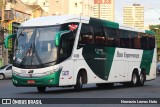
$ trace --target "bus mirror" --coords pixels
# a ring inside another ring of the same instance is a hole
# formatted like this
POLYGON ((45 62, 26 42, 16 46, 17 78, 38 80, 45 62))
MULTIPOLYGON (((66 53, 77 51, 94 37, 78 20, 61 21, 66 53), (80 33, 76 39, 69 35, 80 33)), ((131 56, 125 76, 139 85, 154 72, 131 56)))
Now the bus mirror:
POLYGON ((17 35, 15 34, 11 34, 7 36, 4 41, 4 46, 7 50, 8 46, 8 43, 9 39, 13 38, 17 35))
POLYGON ((56 34, 54 40, 55 46, 58 47, 60 43, 60 40, 61 36, 65 34, 71 32, 67 30, 65 31, 61 31, 57 33, 56 34))
POLYGON ((59 32, 57 33, 56 34, 54 40, 55 46, 58 47, 60 43, 60 32, 59 32))

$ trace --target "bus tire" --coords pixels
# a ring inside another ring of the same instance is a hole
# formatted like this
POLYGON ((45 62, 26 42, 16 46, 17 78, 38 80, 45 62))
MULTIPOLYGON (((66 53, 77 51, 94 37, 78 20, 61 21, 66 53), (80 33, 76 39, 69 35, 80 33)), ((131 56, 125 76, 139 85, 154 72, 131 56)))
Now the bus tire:
POLYGON ((135 72, 133 72, 132 77, 130 84, 130 86, 134 86, 133 87, 137 85, 138 81, 138 74, 135 72))
POLYGON ((82 80, 83 78, 80 72, 79 71, 77 78, 76 85, 74 87, 75 91, 81 91, 83 87, 83 81, 82 80))
POLYGON ((38 86, 37 88, 38 92, 43 93, 41 92, 45 92, 46 88, 47 87, 42 86, 38 86))
POLYGON ((138 78, 137 86, 138 85, 139 86, 143 86, 145 81, 146 76, 144 72, 141 72, 138 78))

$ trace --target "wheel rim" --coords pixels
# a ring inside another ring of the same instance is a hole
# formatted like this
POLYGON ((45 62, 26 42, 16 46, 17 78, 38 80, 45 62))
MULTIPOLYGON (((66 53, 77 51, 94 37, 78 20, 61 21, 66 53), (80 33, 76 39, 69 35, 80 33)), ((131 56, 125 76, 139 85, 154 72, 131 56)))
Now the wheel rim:
POLYGON ((135 85, 137 82, 137 77, 135 73, 133 76, 133 84, 135 85))
POLYGON ((82 87, 82 78, 81 76, 79 80, 80 88, 82 87))

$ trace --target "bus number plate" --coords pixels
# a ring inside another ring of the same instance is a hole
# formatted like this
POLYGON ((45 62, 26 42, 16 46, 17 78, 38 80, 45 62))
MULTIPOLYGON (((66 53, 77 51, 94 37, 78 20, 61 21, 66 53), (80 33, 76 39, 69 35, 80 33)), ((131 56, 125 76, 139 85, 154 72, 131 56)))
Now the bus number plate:
POLYGON ((35 84, 35 81, 33 80, 28 80, 27 83, 30 84, 35 84))

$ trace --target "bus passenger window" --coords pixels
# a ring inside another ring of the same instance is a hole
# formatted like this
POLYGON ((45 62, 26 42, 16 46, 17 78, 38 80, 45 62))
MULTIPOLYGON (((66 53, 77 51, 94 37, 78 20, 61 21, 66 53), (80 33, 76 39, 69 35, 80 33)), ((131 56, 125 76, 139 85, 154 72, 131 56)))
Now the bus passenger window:
POLYGON ((130 47, 131 48, 135 49, 136 47, 135 39, 137 38, 137 33, 132 31, 129 31, 130 39, 131 42, 130 47))
POLYGON ((149 46, 150 51, 151 50, 155 48, 155 37, 153 35, 149 35, 149 40, 148 38, 149 46))
POLYGON ((93 38, 92 27, 88 25, 84 24, 83 24, 81 28, 80 37, 79 38, 78 47, 76 48, 81 48, 83 46, 87 44, 93 44, 93 38))
POLYGON ((123 48, 130 48, 130 41, 129 32, 126 30, 120 30, 120 47, 123 48))
POLYGON ((120 46, 119 45, 119 37, 118 33, 119 35, 119 30, 118 29, 110 28, 106 28, 107 33, 106 37, 107 36, 106 40, 107 38, 107 46, 112 47, 120 46))
POLYGON ((149 46, 148 45, 148 36, 150 35, 141 33, 140 36, 141 34, 141 40, 140 38, 141 42, 141 48, 147 50, 149 46))
POLYGON ((93 27, 94 37, 95 41, 94 39, 94 44, 101 45, 106 45, 106 39, 105 34, 103 30, 103 29, 100 28, 102 27, 93 27))
POLYGON ((141 37, 141 33, 136 33, 136 37, 134 39, 135 49, 141 49, 141 40, 140 42, 141 37))

